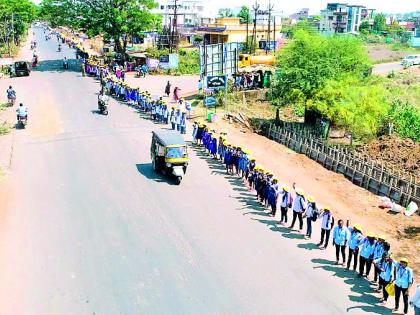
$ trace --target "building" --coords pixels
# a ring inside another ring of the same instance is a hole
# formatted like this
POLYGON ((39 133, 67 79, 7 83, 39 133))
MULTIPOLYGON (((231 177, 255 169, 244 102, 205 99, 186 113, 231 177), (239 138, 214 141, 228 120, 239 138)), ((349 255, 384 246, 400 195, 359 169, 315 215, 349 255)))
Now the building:
POLYGON ((299 12, 292 14, 288 17, 293 21, 298 21, 302 19, 308 19, 309 15, 309 8, 302 8, 299 12))
MULTIPOLYGON (((247 35, 248 33, 248 38, 252 36, 254 25, 252 24, 240 24, 240 18, 234 17, 230 17, 228 18, 216 18, 215 23, 205 25, 198 27, 197 32, 198 35, 202 35, 205 43, 208 44, 214 44, 230 42, 238 42, 243 43, 247 41, 247 35)), ((279 40, 281 37, 280 33, 281 27, 280 23, 270 25, 270 33, 269 35, 267 23, 256 24, 256 42, 267 40, 270 34, 270 41, 279 40)))
POLYGON ((162 21, 164 26, 168 26, 173 23, 175 2, 177 6, 177 26, 194 27, 200 25, 201 19, 203 15, 204 9, 203 0, 163 0, 158 2, 158 8, 154 10, 154 13, 161 14, 163 17, 162 21))
POLYGON ((343 3, 328 3, 326 9, 321 11, 321 19, 319 28, 320 32, 325 34, 342 33, 358 33, 359 31, 360 25, 363 20, 371 18, 373 11, 372 9, 367 9, 366 7, 358 5, 350 5, 343 3))

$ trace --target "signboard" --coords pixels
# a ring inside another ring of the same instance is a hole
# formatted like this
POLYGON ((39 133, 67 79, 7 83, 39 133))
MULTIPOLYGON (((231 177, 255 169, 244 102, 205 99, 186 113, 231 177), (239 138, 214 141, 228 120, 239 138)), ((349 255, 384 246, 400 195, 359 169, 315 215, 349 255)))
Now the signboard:
POLYGON ((227 77, 224 75, 221 75, 217 76, 208 76, 207 79, 207 88, 210 89, 221 89, 226 88, 227 82, 227 77))
POLYGON ((160 56, 160 60, 159 65, 162 69, 177 69, 178 67, 179 62, 179 58, 178 54, 170 54, 168 55, 164 55, 160 56), (165 61, 162 61, 163 60, 165 61))
POLYGON ((225 43, 209 45, 200 45, 200 73, 201 77, 213 76, 218 75, 222 73, 230 76, 238 71, 238 62, 240 47, 240 43, 235 43, 225 43))
POLYGON ((268 50, 275 50, 276 48, 276 41, 270 41, 269 43, 265 40, 260 40, 259 43, 259 49, 268 50))
POLYGON ((211 107, 216 105, 216 99, 214 97, 210 96, 209 96, 204 99, 204 105, 207 107, 211 107))
POLYGON ((169 55, 161 55, 159 59, 159 62, 162 63, 169 63, 169 55))

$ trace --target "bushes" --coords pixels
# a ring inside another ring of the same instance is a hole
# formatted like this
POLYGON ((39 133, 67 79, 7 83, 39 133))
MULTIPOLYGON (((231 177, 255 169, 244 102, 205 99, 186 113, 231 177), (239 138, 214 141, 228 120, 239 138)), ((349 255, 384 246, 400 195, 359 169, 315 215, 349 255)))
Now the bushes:
POLYGON ((396 133, 405 138, 409 138, 415 141, 420 142, 420 108, 417 107, 406 102, 396 100, 398 101, 393 102, 388 113, 388 122, 390 122, 394 125, 394 129, 396 133))
MULTIPOLYGON (((180 75, 199 74, 200 70, 199 59, 199 52, 196 48, 190 49, 185 49, 181 48, 178 50, 179 58, 179 64, 178 69, 175 69, 169 72, 175 75, 180 75)), ((155 48, 151 48, 146 50, 147 56, 154 59, 159 59, 160 56, 169 54, 169 49, 164 49, 160 50, 155 48)))

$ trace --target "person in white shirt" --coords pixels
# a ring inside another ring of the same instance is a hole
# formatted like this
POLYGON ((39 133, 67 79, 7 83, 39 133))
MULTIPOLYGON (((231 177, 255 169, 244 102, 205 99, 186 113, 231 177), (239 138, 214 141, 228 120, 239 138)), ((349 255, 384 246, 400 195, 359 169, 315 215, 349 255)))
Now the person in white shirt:
POLYGON ((329 206, 325 206, 327 207, 324 207, 320 215, 321 225, 321 239, 319 243, 318 242, 318 246, 320 246, 320 249, 326 249, 328 245, 331 230, 334 224, 334 219, 331 212, 331 208, 329 206), (325 244, 324 241, 324 236, 325 238, 325 244), (324 243, 324 246, 321 245, 324 243))
POLYGON ((28 115, 28 110, 26 106, 24 106, 21 102, 20 104, 17 110, 16 109, 17 115, 17 119, 19 122, 20 117, 27 117, 28 115))
POLYGON ((343 220, 339 219, 341 220, 338 220, 338 225, 334 228, 333 233, 333 243, 336 247, 336 265, 338 265, 339 264, 340 252, 342 257, 343 262, 342 264, 344 265, 346 261, 346 255, 345 250, 350 234, 348 228, 344 226, 343 220))
POLYGON ((420 285, 417 285, 414 295, 410 298, 410 305, 414 307, 415 315, 420 315, 420 285))

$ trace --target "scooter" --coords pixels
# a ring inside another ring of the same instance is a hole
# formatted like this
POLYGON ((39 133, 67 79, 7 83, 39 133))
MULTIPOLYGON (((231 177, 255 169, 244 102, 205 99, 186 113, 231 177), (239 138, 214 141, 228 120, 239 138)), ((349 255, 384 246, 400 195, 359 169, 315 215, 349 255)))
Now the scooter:
POLYGON ((100 113, 104 115, 108 115, 108 111, 107 104, 104 102, 100 100, 98 102, 98 108, 100 113))
POLYGON ((23 116, 24 115, 19 115, 18 118, 18 125, 21 129, 25 129, 25 127, 27 124, 27 115, 23 116))

